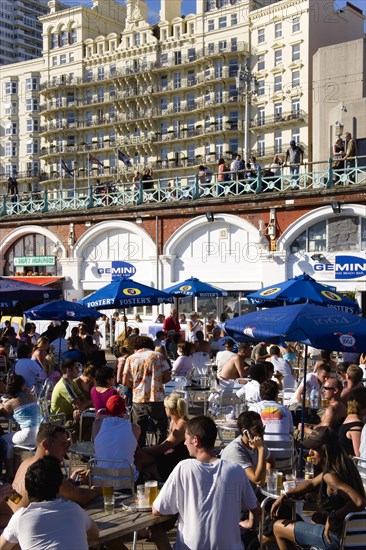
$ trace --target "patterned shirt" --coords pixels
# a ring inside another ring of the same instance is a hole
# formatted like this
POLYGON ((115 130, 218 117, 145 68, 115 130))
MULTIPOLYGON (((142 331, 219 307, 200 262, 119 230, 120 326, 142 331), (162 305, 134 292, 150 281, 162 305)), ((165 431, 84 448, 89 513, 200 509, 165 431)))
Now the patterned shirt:
POLYGON ((169 370, 169 366, 161 354, 145 348, 142 348, 127 358, 124 368, 124 373, 132 383, 133 393, 133 403, 163 402, 164 398, 163 373, 169 370))

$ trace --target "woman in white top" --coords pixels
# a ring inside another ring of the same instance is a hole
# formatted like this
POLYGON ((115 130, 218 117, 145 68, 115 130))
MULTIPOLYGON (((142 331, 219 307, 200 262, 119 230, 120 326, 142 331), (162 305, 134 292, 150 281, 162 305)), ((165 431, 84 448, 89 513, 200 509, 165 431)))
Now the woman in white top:
POLYGON ((190 314, 190 318, 187 322, 186 336, 186 340, 193 343, 197 341, 197 338, 196 333, 201 330, 202 326, 201 322, 198 317, 198 315, 195 311, 190 314))
POLYGON ((174 361, 172 370, 172 374, 180 376, 186 376, 189 371, 193 368, 193 362, 191 346, 190 342, 180 342, 177 347, 178 358, 174 361))

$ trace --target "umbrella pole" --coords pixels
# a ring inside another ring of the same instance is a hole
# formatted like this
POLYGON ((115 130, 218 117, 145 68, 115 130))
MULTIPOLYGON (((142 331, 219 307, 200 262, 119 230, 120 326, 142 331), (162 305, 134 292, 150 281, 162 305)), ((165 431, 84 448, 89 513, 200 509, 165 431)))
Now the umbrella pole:
MULTIPOLYGON (((304 375, 303 380, 304 380, 302 396, 302 405, 301 426, 300 439, 302 442, 304 438, 305 418, 306 396, 306 381, 307 367, 308 347, 309 346, 305 345, 304 352, 305 356, 304 357, 304 375)), ((300 478, 302 478, 303 470, 303 458, 304 450, 302 446, 300 446, 300 456, 299 454, 300 462, 300 478)))
POLYGON ((127 337, 127 322, 126 309, 127 308, 123 307, 123 312, 124 324, 125 340, 127 337))

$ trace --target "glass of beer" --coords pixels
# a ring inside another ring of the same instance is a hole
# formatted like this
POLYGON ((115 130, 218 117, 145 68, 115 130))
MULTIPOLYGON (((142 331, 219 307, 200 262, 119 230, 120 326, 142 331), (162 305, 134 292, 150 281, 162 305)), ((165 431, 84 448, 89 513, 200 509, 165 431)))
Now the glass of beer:
POLYGON ((153 480, 151 481, 145 482, 145 491, 146 499, 151 507, 158 494, 158 484, 157 480, 153 480))
POLYGON ((113 487, 105 486, 103 486, 102 489, 103 496, 105 513, 108 515, 112 515, 114 512, 115 499, 113 491, 113 487))

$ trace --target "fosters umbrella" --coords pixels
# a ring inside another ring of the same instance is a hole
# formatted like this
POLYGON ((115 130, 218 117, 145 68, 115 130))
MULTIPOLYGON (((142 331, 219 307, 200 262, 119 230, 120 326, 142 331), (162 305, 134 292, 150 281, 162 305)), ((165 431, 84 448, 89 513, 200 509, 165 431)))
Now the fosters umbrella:
POLYGON ((280 283, 263 288, 246 296, 250 303, 259 307, 273 307, 283 305, 285 303, 289 305, 303 303, 307 302, 324 306, 348 313, 359 313, 360 309, 357 303, 337 293, 336 288, 321 284, 307 274, 304 274, 280 283))
MULTIPOLYGON (((304 380, 306 379, 307 361, 307 346, 311 345, 319 349, 326 349, 334 351, 347 351, 362 352, 366 351, 366 319, 358 316, 311 304, 298 304, 300 305, 285 306, 253 312, 227 321, 222 325, 226 333, 238 341, 266 341, 280 344, 287 340, 296 341, 305 344, 304 371, 304 380)), ((302 419, 301 440, 304 436, 304 427, 306 388, 305 382, 302 398, 302 419)))
POLYGON ((57 299, 60 295, 60 291, 56 289, 48 289, 41 286, 4 277, 0 277, 0 308, 14 307, 19 301, 26 302, 38 301, 40 302, 46 299, 57 299))
POLYGON ((34 307, 29 309, 24 312, 30 320, 43 320, 60 321, 64 320, 71 321, 81 321, 86 318, 90 317, 95 318, 99 318, 102 314, 95 310, 86 307, 77 303, 64 300, 60 300, 51 302, 34 307))
MULTIPOLYGON (((110 283, 98 290, 79 302, 88 308, 102 309, 111 309, 131 307, 142 305, 159 305, 163 303, 173 303, 173 297, 165 292, 136 282, 129 278, 122 277, 121 279, 110 283)), ((126 321, 125 323, 125 331, 126 329, 126 321)))
MULTIPOLYGON (((201 281, 198 278, 192 277, 184 281, 167 288, 164 291, 176 297, 177 297, 177 311, 179 306, 179 298, 188 297, 215 298, 229 295, 228 294, 227 291, 217 287, 201 281)), ((192 304, 192 310, 193 308, 193 302, 192 304)))
MULTIPOLYGON (((65 320, 70 321, 81 321, 87 318, 97 318, 101 316, 99 312, 85 307, 75 302, 71 302, 64 300, 60 300, 51 302, 34 307, 24 312, 30 320, 40 320, 61 321, 65 320)), ((61 339, 60 337, 59 355, 58 353, 59 360, 61 360, 61 339)))

